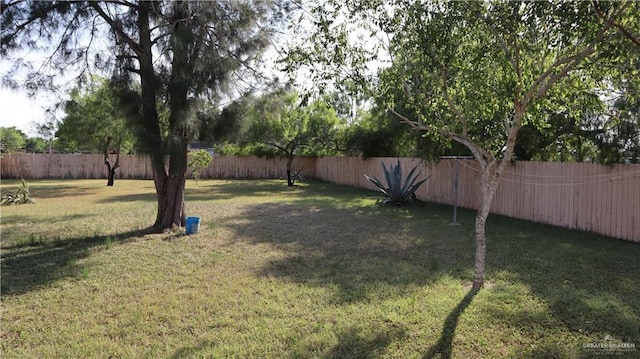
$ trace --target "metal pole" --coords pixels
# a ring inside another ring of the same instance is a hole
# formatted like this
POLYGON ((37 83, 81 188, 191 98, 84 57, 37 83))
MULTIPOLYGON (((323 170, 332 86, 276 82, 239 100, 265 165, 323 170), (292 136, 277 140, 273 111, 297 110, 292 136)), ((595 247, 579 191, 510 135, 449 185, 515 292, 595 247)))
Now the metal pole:
POLYGON ((441 156, 440 159, 448 159, 456 161, 455 166, 454 182, 453 183, 454 199, 453 208, 454 206, 453 217, 453 222, 449 225, 461 225, 457 221, 458 194, 459 167, 459 160, 464 159, 473 159, 473 156, 441 156))
POLYGON ((455 166, 454 187, 454 200, 453 217, 453 221, 450 225, 459 225, 457 222, 457 217, 458 195, 458 184, 459 170, 459 166, 458 159, 455 159, 455 166))

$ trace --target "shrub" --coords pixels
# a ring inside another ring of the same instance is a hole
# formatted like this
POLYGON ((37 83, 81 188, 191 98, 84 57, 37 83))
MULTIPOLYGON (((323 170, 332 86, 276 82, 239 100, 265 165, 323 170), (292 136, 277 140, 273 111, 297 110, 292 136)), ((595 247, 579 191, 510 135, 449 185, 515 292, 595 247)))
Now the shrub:
POLYGON ((26 204, 29 203, 35 203, 35 201, 31 199, 31 196, 27 182, 22 178, 22 186, 15 190, 7 190, 2 192, 0 202, 3 205, 26 204))
POLYGON ((212 159, 211 154, 205 150, 196 150, 188 153, 188 166, 191 171, 196 182, 196 186, 199 178, 200 171, 208 166, 212 159))
POLYGON ((410 171, 406 177, 403 184, 402 168, 399 159, 394 167, 393 163, 388 170, 384 164, 382 164, 386 182, 386 184, 383 183, 375 177, 371 177, 365 174, 364 176, 377 187, 384 194, 384 198, 378 202, 384 204, 392 203, 390 204, 400 205, 408 203, 410 199, 416 200, 415 192, 423 183, 427 181, 429 177, 418 181, 419 173, 416 174, 416 172, 418 165, 414 166, 410 171))

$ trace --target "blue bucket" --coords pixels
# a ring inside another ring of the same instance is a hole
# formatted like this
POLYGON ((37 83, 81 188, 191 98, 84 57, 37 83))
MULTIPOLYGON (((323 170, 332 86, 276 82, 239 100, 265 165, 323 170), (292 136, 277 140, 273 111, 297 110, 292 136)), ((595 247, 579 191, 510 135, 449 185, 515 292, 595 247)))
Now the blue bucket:
POLYGON ((187 217, 186 220, 186 234, 188 235, 193 234, 197 234, 199 230, 200 218, 198 217, 187 217))

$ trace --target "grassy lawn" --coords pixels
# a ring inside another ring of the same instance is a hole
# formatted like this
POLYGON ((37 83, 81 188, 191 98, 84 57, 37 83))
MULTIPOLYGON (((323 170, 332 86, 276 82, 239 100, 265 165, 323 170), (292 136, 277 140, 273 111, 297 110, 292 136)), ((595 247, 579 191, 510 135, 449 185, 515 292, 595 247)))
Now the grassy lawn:
MULTIPOLYGON (((117 180, 114 188, 107 188, 104 180, 30 181, 35 205, 1 207, 1 250, 2 312, 0 332, 1 358, 469 358, 572 358, 595 357, 635 358, 640 356, 640 245, 491 215, 488 224, 487 288, 477 292, 470 291, 474 250, 473 211, 459 211, 460 226, 450 226, 452 207, 430 204, 408 208, 375 207, 371 192, 309 180, 290 190, 282 181, 201 180, 197 186, 189 180, 186 197, 188 214, 202 217, 200 233, 188 237, 179 232, 146 236, 139 230, 152 223, 156 209, 153 181, 117 180)), ((19 182, 2 180, 2 190, 15 187, 19 182)))

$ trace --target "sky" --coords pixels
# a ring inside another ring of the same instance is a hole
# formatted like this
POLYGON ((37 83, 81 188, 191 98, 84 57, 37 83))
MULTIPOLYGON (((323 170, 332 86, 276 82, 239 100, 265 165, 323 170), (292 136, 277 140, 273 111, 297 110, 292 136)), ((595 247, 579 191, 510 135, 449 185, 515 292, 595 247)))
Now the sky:
MULTIPOLYGON (((39 123, 44 123, 47 119, 47 109, 64 99, 66 95, 66 90, 59 93, 53 93, 42 90, 36 93, 36 96, 30 97, 25 90, 17 89, 13 89, 0 84, 0 127, 15 127, 30 137, 42 137, 37 133, 36 126, 39 123)), ((46 56, 41 53, 30 52, 12 54, 9 56, 0 57, 0 78, 4 77, 11 69, 15 61, 27 60, 37 66, 41 63, 46 56)), ((15 76, 10 77, 20 83, 25 77, 24 72, 20 72, 15 76)), ((64 80, 64 76, 60 79, 64 80)))
POLYGON ((29 98, 26 93, 5 88, 1 88, 0 91, 0 122, 0 127, 15 127, 30 137, 38 136, 35 129, 35 123, 41 123, 45 121, 46 108, 54 102, 49 99, 43 98, 43 95, 38 98, 29 98))

